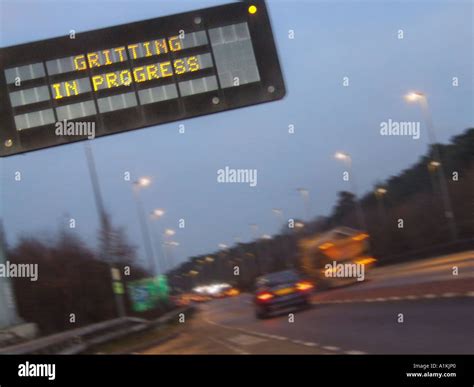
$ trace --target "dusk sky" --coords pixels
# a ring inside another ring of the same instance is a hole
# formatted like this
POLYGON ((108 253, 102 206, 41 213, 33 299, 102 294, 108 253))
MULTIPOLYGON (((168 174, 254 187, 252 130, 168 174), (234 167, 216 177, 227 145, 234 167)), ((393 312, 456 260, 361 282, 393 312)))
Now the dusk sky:
MULTIPOLYGON (((443 143, 474 125, 473 66, 473 1, 269 1, 268 6, 287 90, 284 100, 101 138, 92 141, 104 201, 115 225, 124 226, 131 242, 141 247, 142 240, 130 183, 123 180, 123 172, 130 171, 133 179, 150 175, 153 184, 140 192, 147 211, 161 207, 167 212, 157 225, 177 230, 174 240, 180 243, 173 254, 181 262, 191 256, 214 252, 219 243, 235 244, 235 236, 246 242, 252 239, 251 223, 258 224, 260 234, 275 234, 280 227, 271 208, 282 208, 285 218, 304 218, 303 202, 296 189, 302 186, 310 190, 311 217, 331 212, 338 191, 349 190, 349 184, 341 179, 344 165, 333 157, 335 151, 345 151, 351 155, 360 193, 370 190, 375 182, 384 180, 416 162, 427 149, 428 141, 419 104, 407 104, 402 95, 411 90, 421 90, 428 96, 438 140, 443 143), (245 184, 219 184, 216 171, 226 167, 258 169, 258 183, 255 188, 245 184), (380 136, 380 123, 390 119, 397 121, 421 121, 421 138, 416 140, 408 136, 380 136), (177 228, 180 217, 187 221, 184 229, 177 228), (295 134, 288 134, 288 125, 295 125, 295 134), (178 132, 179 124, 185 124, 185 135, 178 132), (453 76, 459 78, 459 86, 452 87, 453 76), (294 30, 295 39, 289 39, 288 30, 294 30), (349 86, 343 87, 343 79, 348 76, 349 86), (397 39, 400 28, 405 38, 397 39)), ((10 244, 24 234, 50 239, 62 227, 66 227, 65 216, 77 219, 76 233, 91 246, 97 242, 98 219, 84 154, 84 143, 68 145, 0 159, 2 217, 10 244), (23 174, 20 183, 13 180, 16 170, 23 174)), ((40 1, 0 0, 0 46, 4 47, 68 34, 72 28, 79 32, 216 5, 222 1, 40 1)))

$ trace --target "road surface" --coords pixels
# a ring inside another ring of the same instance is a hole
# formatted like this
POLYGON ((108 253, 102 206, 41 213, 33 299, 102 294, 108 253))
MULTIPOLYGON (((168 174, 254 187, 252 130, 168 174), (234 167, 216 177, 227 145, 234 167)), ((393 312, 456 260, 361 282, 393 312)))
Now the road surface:
POLYGON ((474 354, 474 252, 469 252, 412 263, 382 268, 375 270, 369 282, 359 285, 318 294, 313 297, 312 309, 296 312, 288 311, 267 320, 256 320, 251 295, 246 293, 238 297, 216 300, 198 306, 198 314, 181 325, 177 337, 161 345, 147 349, 143 353, 154 354, 364 354, 474 354), (459 275, 453 275, 453 266, 459 266, 459 275))

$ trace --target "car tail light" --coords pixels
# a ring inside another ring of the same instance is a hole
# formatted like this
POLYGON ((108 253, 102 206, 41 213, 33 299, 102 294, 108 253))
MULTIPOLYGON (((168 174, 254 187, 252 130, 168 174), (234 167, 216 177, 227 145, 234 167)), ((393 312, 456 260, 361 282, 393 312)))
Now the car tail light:
POLYGON ((306 281, 302 281, 297 283, 296 282, 296 286, 297 290, 302 291, 307 291, 313 289, 313 287, 314 287, 312 283, 306 281))
POLYGON ((260 292, 262 293, 258 293, 256 298, 260 301, 267 301, 273 298, 275 296, 271 293, 269 292, 260 292))

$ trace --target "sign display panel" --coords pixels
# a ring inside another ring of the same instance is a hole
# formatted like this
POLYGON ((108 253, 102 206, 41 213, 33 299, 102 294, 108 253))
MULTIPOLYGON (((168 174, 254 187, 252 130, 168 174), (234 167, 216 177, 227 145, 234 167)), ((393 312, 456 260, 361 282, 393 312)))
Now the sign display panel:
POLYGON ((241 2, 76 34, 73 39, 67 36, 0 49, 0 155, 5 156, 130 130, 280 99, 285 95, 285 88, 264 0, 257 0, 251 3, 241 2))
POLYGON ((139 312, 144 312, 156 308, 160 302, 167 302, 169 298, 169 288, 166 276, 160 275, 152 278, 147 278, 140 280, 128 282, 127 286, 129 297, 134 311, 139 312))

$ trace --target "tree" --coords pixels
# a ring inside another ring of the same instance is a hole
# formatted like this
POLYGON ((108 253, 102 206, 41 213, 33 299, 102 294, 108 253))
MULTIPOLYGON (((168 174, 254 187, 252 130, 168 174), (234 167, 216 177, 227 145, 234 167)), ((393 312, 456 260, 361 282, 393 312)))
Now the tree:
POLYGON ((350 192, 346 191, 342 191, 338 193, 338 197, 337 202, 332 212, 331 216, 331 220, 336 224, 340 222, 345 216, 353 211, 355 207, 356 203, 355 199, 355 195, 350 192))

